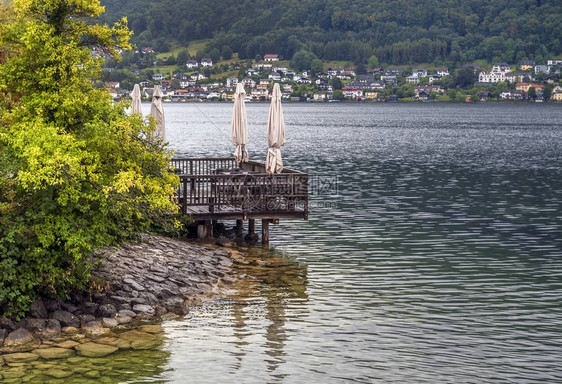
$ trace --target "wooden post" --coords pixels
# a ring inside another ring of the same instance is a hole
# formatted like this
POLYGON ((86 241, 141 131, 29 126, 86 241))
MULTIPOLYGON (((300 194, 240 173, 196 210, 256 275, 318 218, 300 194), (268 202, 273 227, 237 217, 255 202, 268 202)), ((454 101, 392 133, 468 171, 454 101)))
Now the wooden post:
POLYGON ((239 231, 243 231, 243 220, 236 220, 236 230, 239 231))
POLYGON ((255 233, 255 219, 250 219, 248 220, 249 224, 248 227, 248 231, 250 234, 255 233))
POLYGON ((207 234, 207 230, 205 225, 201 223, 197 225, 197 235, 199 239, 205 238, 207 234))
POLYGON ((268 245, 269 243, 269 226, 270 220, 268 219, 262 219, 262 244, 264 245, 268 245))
POLYGON ((206 220, 205 222, 206 232, 206 237, 213 237, 213 226, 211 221, 210 220, 206 220))

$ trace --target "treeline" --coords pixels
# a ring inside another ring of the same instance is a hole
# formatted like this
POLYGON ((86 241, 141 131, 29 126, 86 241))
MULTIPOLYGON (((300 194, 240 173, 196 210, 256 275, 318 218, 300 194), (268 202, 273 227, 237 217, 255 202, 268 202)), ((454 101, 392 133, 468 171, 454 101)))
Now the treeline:
POLYGON ((296 52, 304 48, 324 60, 351 60, 357 63, 366 61, 374 55, 387 64, 410 64, 418 62, 457 63, 481 59, 510 62, 531 58, 538 62, 562 53, 562 2, 558 0, 523 0, 515 2, 507 0, 348 0, 344 2, 333 0, 281 0, 274 2, 265 0, 162 0, 157 2, 146 0, 101 0, 106 7, 108 21, 113 21, 122 16, 128 16, 130 26, 135 32, 134 42, 140 46, 150 46, 165 52, 173 45, 206 38, 212 38, 206 51, 214 49, 221 51, 226 47, 239 54, 240 58, 250 58, 267 53, 277 53, 284 59, 291 59, 296 52))

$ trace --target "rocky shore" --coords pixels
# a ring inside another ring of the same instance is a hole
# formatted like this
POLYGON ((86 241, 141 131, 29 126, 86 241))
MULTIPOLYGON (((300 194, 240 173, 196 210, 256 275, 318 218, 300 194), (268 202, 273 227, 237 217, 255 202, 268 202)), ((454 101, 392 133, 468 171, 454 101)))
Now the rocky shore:
MULTIPOLYGON (((93 272, 93 289, 89 292, 74 292, 71 300, 66 302, 50 300, 37 301, 32 304, 29 316, 17 323, 0 317, 0 367, 6 364, 10 367, 21 363, 73 356, 104 356, 122 348, 146 348, 150 342, 149 331, 131 330, 131 324, 141 320, 145 328, 150 320, 173 318, 187 313, 190 304, 202 296, 219 290, 221 286, 234 282, 231 272, 232 261, 227 249, 210 247, 158 236, 143 235, 142 241, 102 250, 103 264, 93 272)), ((9 379, 3 369, 0 378, 9 379)))

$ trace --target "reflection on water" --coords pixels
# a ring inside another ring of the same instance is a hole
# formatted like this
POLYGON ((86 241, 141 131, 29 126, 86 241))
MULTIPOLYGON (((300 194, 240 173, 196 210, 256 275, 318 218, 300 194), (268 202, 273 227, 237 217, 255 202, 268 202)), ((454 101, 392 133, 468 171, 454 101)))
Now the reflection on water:
MULTIPOLYGON (((308 299, 306 291, 307 278, 306 267, 287 257, 265 249, 257 248, 246 248, 237 259, 234 269, 245 277, 234 284, 226 299, 216 299, 212 302, 192 309, 189 315, 182 321, 167 323, 167 332, 173 341, 170 345, 170 350, 174 352, 171 365, 178 372, 196 369, 192 378, 198 381, 211 382, 218 378, 225 377, 242 382, 268 379, 271 383, 282 382, 289 375, 282 368, 287 360, 286 344, 292 333, 286 322, 294 319, 288 318, 287 308, 304 305, 308 299), (223 354, 224 361, 217 363, 216 354, 223 354)), ((299 315, 300 319, 307 314, 304 306, 299 315)))

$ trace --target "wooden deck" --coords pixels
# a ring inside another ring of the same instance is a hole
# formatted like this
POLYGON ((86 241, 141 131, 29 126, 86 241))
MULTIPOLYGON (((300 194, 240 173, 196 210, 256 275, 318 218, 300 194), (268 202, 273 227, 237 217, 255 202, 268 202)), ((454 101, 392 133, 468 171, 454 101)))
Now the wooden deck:
POLYGON ((244 221, 249 220, 251 230, 255 219, 261 219, 262 223, 269 222, 276 222, 280 219, 294 218, 308 220, 308 174, 284 168, 282 173, 276 174, 267 174, 263 163, 253 162, 241 163, 240 168, 233 158, 187 158, 185 159, 172 159, 171 164, 172 169, 180 177, 180 185, 177 191, 177 203, 181 207, 182 213, 192 215, 195 221, 207 223, 207 228, 210 221, 219 220, 231 220, 244 221))

